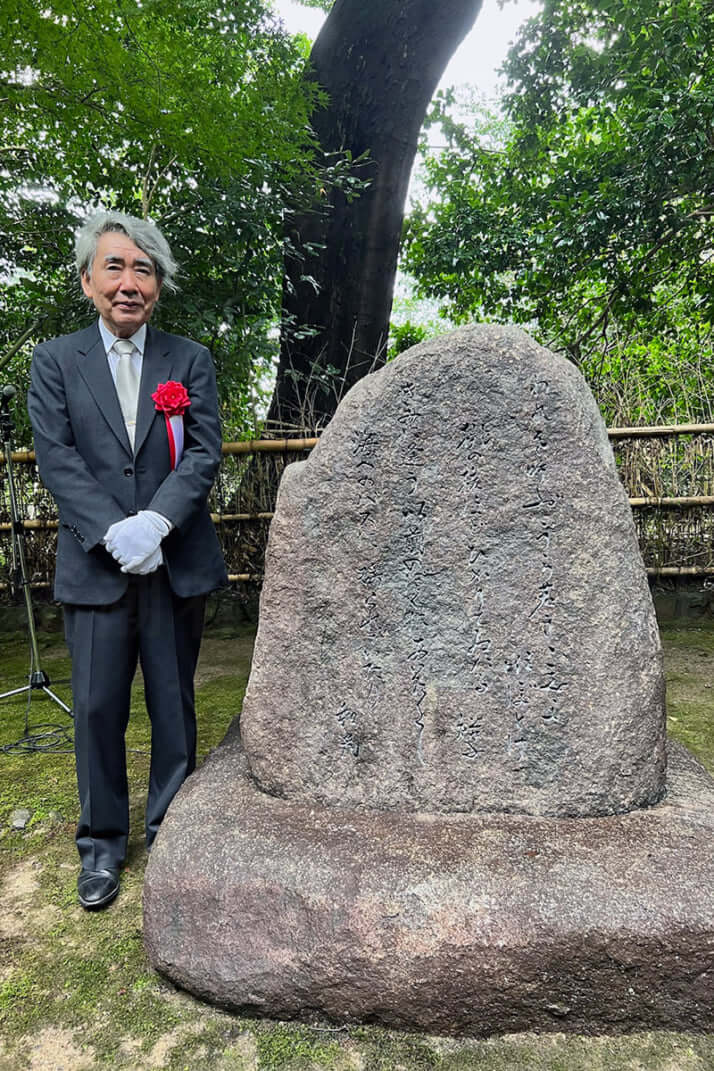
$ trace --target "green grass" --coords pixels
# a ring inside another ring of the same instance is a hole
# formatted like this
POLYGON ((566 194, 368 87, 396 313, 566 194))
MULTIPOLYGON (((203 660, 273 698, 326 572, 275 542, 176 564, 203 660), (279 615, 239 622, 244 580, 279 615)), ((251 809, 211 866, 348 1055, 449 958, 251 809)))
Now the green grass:
POLYGON ((669 627, 662 629, 662 639, 665 648, 668 690, 668 726, 670 734, 691 750, 710 771, 714 774, 714 628, 690 625, 686 627, 669 627))
MULTIPOLYGON (((88 915, 76 903, 77 860, 73 840, 77 809, 72 755, 50 752, 0 755, 0 1071, 34 1071, 57 1066, 69 1071, 142 1071, 158 1067, 173 1071, 401 1071, 710 1071, 714 1066, 714 1037, 660 1032, 623 1037, 539 1036, 527 1034, 486 1040, 440 1039, 359 1026, 347 1028, 255 1021, 226 1013, 179 992, 152 971, 143 952, 141 894, 146 860, 142 832, 149 763, 149 728, 139 683, 135 685, 128 739, 132 832, 120 897, 108 911, 88 915), (9 830, 10 814, 22 806, 34 812, 25 831, 9 830)), ((714 773, 714 723, 710 684, 714 655, 714 629, 668 627, 664 632, 672 730, 714 773)), ((204 757, 221 739, 240 706, 248 677, 251 631, 224 629, 207 634, 198 676, 199 757, 204 757)), ((0 691, 24 682, 28 666, 25 636, 0 635, 0 691)), ((68 698, 69 664, 58 633, 41 636, 43 664, 58 694, 68 698)), ((25 734, 25 700, 0 703, 0 747, 25 734)), ((32 697, 30 728, 46 722, 69 723, 62 713, 45 699, 32 697)))

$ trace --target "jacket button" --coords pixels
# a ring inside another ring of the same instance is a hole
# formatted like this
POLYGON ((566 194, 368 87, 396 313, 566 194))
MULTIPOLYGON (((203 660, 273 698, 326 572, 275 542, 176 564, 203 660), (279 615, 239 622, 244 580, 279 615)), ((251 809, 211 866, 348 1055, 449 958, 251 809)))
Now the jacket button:
POLYGON ((128 466, 124 468, 123 473, 126 477, 130 477, 134 475, 134 470, 132 467, 128 466))

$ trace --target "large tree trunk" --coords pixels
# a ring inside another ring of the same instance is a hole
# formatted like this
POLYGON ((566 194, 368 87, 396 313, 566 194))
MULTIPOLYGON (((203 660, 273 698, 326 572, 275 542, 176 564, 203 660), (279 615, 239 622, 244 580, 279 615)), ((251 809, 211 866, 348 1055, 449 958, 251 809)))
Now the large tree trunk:
POLYGON ((286 260, 283 301, 285 317, 277 382, 268 419, 282 426, 307 431, 326 425, 345 391, 375 366, 384 362, 405 200, 419 134, 428 105, 452 53, 473 24, 483 0, 336 0, 310 55, 315 79, 329 94, 329 103, 313 115, 313 125, 324 153, 348 150, 354 158, 368 152, 367 162, 357 173, 371 185, 352 202, 341 192, 333 193, 328 211, 311 206, 296 219, 291 237, 294 246, 304 251, 304 258, 286 260))

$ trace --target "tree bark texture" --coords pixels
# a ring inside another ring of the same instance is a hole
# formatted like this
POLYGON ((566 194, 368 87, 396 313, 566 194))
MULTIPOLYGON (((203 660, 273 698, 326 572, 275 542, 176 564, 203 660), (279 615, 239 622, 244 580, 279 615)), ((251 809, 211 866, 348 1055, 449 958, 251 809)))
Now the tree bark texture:
POLYGON ((308 432, 326 425, 346 390, 386 358, 387 337, 407 187, 426 110, 451 55, 473 24, 483 0, 337 0, 311 50, 313 77, 328 92, 328 106, 317 109, 311 121, 324 154, 348 150, 353 158, 368 155, 356 173, 370 185, 352 201, 339 191, 333 191, 326 206, 311 205, 297 217, 291 232, 292 245, 305 255, 286 261, 283 298, 284 320, 279 368, 269 419, 280 425, 308 432))

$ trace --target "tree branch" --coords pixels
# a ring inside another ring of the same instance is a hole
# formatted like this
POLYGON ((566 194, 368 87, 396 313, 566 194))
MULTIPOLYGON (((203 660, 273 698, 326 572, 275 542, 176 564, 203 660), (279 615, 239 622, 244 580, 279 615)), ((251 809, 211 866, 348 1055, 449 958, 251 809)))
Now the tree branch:
POLYGON ((150 172, 155 161, 156 151, 155 143, 152 147, 150 159, 145 173, 142 185, 142 209, 144 217, 147 218, 151 203, 161 180, 177 159, 175 155, 170 158, 164 167, 160 169, 153 183, 149 189, 149 182, 150 172))
POLYGON ((150 155, 142 181, 142 214, 145 219, 148 215, 149 207, 151 196, 149 192, 149 179, 151 170, 153 167, 156 155, 156 142, 152 144, 150 155))
POLYGON ((25 343, 42 323, 47 315, 43 315, 36 318, 22 335, 9 348, 0 358, 0 370, 2 370, 19 351, 25 343))

